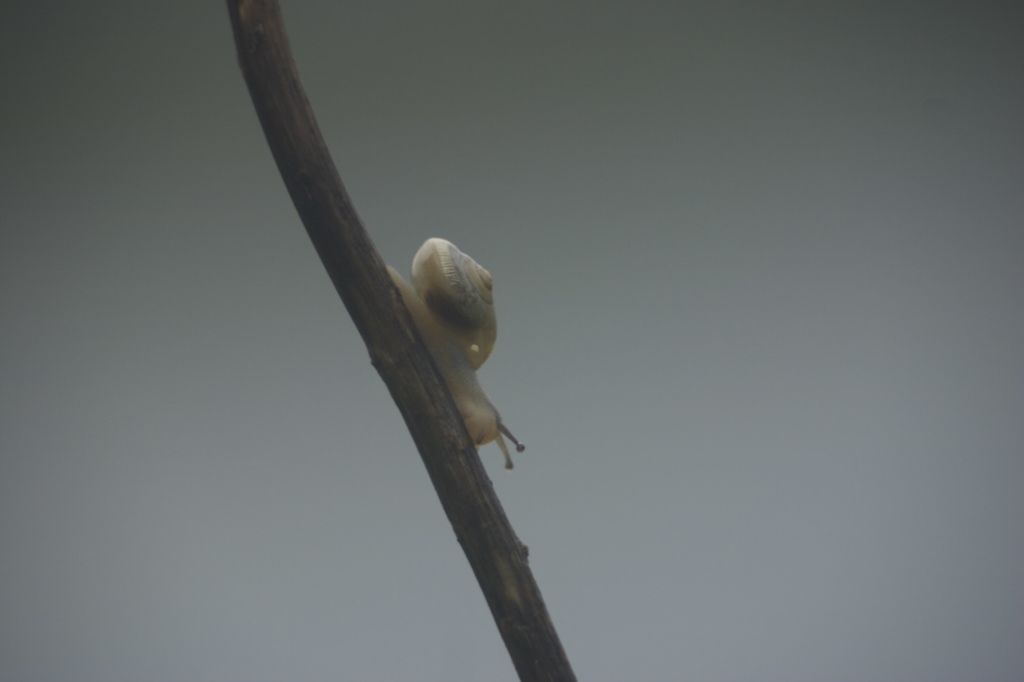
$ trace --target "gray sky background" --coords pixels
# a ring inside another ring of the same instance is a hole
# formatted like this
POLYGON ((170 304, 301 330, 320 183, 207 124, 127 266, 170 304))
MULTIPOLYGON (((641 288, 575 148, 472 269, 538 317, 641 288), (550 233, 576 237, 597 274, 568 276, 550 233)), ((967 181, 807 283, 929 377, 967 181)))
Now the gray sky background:
MULTIPOLYGON (((425 237, 448 237, 495 275, 500 337, 481 380, 513 431, 530 446, 509 475, 495 445, 482 452, 580 680, 1011 682, 1024 677, 1024 6, 1019 3, 711 3, 285 2, 286 20, 308 91, 349 192, 385 259, 404 272, 425 237)), ((513 680, 515 676, 489 613, 400 418, 299 223, 269 154, 238 69, 222 2, 5 2, 0 10, 0 454, 0 679, 15 681, 513 680)))

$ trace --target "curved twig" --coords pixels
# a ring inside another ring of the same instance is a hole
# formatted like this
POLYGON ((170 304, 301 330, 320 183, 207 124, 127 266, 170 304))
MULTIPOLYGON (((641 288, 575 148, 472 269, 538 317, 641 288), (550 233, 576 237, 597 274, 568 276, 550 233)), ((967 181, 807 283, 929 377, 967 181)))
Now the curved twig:
POLYGON ((294 205, 328 273, 369 350, 371 361, 387 386, 408 427, 449 520, 475 574, 521 681, 569 681, 575 679, 526 560, 526 551, 513 532, 448 391, 437 372, 378 253, 354 209, 326 147, 299 78, 276 0, 227 0, 239 62, 267 140, 294 205))

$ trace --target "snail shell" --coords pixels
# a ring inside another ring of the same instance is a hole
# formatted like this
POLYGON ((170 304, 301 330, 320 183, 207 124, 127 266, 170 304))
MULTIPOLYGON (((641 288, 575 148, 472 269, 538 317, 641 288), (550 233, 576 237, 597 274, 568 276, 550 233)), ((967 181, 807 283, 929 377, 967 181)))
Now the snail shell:
POLYGON ((512 461, 502 435, 508 436, 520 453, 526 447, 515 439, 502 422, 499 414, 479 384, 476 371, 492 353, 496 339, 496 320, 493 303, 493 281, 489 272, 447 240, 432 237, 426 241, 413 259, 411 286, 392 267, 388 270, 454 399, 471 437, 478 446, 496 440, 505 456, 505 469, 513 469, 512 461))

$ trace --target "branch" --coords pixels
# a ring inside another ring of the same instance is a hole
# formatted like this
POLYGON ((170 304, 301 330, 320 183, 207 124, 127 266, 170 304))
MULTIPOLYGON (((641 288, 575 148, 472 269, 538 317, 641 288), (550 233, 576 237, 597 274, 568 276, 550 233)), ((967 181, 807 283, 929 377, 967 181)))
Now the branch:
POLYGON ((263 130, 289 194, 321 260, 367 346, 372 363, 387 386, 408 427, 449 520, 475 574, 521 681, 570 681, 575 679, 526 560, 526 549, 513 532, 448 391, 423 344, 381 258, 354 209, 323 141, 291 54, 277 0, 228 0, 238 59, 263 130))

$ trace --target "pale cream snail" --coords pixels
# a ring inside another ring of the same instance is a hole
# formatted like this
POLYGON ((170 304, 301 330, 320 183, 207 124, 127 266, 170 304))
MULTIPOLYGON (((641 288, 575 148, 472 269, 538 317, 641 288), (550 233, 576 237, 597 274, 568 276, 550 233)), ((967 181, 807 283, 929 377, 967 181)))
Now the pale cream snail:
POLYGON ((397 271, 389 266, 388 270, 454 399, 471 437, 477 446, 496 440, 504 455, 506 469, 512 470, 513 464, 502 435, 507 436, 516 446, 517 453, 526 449, 510 432, 478 382, 476 371, 491 354, 496 340, 496 321, 493 303, 493 281, 489 272, 447 240, 432 237, 425 242, 414 257, 412 268, 412 286, 408 284, 397 271))

